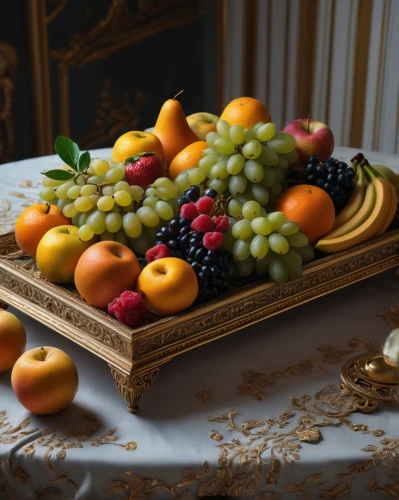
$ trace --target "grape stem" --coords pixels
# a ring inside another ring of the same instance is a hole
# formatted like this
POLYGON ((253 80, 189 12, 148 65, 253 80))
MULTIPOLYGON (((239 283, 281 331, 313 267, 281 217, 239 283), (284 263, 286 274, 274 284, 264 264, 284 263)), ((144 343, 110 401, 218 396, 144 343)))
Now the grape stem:
POLYGON ((175 99, 184 92, 184 90, 182 90, 174 96, 173 100, 177 100, 175 99))

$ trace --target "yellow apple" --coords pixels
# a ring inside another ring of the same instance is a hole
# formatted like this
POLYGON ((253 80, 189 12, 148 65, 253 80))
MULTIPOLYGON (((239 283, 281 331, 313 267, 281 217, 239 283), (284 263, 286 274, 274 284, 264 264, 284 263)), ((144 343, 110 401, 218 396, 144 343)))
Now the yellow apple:
POLYGON ((83 252, 93 244, 97 240, 82 241, 78 235, 78 227, 71 225, 62 225, 51 229, 45 233, 38 245, 36 255, 36 261, 39 269, 43 276, 49 281, 53 283, 60 283, 66 284, 74 282, 74 274, 77 263, 83 252))
POLYGON ((20 356, 14 365, 11 376, 12 388, 19 402, 28 410, 35 414, 47 415, 59 412, 72 402, 78 389, 78 373, 75 365, 71 358, 63 351, 55 347, 45 346, 31 349, 20 356))
POLYGON ((216 131, 216 125, 219 119, 219 117, 213 114, 206 112, 198 112, 187 116, 187 121, 190 127, 197 136, 199 140, 205 140, 207 134, 212 131, 216 131))
POLYGON ((21 321, 13 314, 3 309, 0 309, 0 374, 11 369, 18 358, 24 352, 26 344, 26 334, 25 329, 21 321))

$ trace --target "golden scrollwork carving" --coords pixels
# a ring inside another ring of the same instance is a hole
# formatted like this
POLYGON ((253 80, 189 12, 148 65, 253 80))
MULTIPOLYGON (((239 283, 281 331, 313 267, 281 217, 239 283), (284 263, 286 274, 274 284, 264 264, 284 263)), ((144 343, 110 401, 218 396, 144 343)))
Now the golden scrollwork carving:
POLYGON ((138 410, 138 402, 142 395, 156 379, 159 372, 159 366, 153 368, 142 373, 136 374, 130 374, 124 373, 120 370, 112 366, 111 367, 111 373, 115 381, 116 387, 119 392, 128 404, 127 410, 131 413, 136 413, 138 410))
POLYGON ((16 51, 12 45, 4 42, 0 42, 0 163, 11 161, 14 148, 14 125, 12 109, 13 103, 13 98, 15 83, 15 76, 17 65, 17 58, 16 51))

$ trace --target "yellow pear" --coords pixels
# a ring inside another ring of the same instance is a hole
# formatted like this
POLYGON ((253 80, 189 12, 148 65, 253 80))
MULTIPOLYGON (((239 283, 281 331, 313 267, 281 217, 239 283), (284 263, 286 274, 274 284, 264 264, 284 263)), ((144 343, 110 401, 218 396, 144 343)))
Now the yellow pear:
POLYGON ((192 143, 198 141, 197 135, 193 132, 188 123, 181 103, 176 98, 182 93, 180 92, 172 99, 168 99, 163 105, 158 116, 153 132, 159 139, 162 143, 165 155, 165 161, 169 164, 179 152, 192 143))

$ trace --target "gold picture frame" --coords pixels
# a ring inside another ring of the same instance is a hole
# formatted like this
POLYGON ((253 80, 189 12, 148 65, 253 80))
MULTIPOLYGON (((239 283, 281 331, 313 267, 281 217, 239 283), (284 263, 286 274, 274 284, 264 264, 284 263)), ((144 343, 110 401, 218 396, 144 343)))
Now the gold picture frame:
POLYGON ((162 365, 176 356, 269 317, 346 286, 399 265, 399 229, 394 229, 349 250, 318 259, 304 267, 303 277, 280 285, 261 278, 253 282, 243 282, 221 297, 192 308, 174 316, 162 318, 153 317, 151 322, 134 329, 128 328, 102 311, 88 305, 72 287, 64 287, 50 283, 40 276, 33 260, 26 257, 19 251, 13 234, 0 236, 0 300, 16 308, 85 348, 105 361, 109 366, 117 388, 128 404, 127 410, 135 414, 141 396, 156 378, 162 365))

